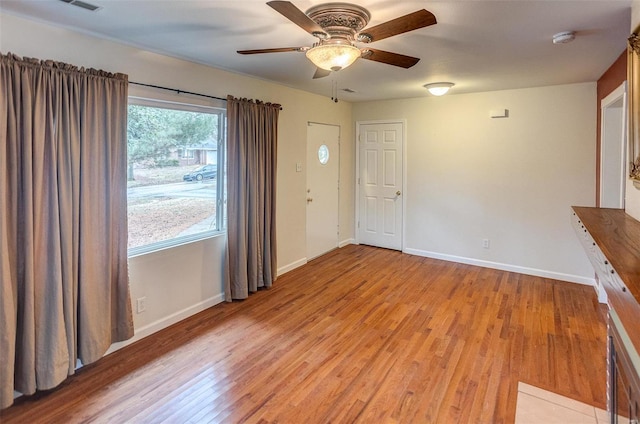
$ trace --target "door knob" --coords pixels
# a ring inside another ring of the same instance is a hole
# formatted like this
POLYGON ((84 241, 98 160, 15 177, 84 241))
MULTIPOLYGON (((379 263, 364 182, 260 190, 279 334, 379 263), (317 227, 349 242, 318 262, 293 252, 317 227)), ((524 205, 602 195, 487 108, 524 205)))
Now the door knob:
POLYGON ((314 199, 310 198, 305 199, 307 200, 307 203, 309 203, 313 201, 313 200, 314 199))
POLYGON ((397 196, 400 196, 401 195, 401 191, 398 190, 396 193, 397 196))

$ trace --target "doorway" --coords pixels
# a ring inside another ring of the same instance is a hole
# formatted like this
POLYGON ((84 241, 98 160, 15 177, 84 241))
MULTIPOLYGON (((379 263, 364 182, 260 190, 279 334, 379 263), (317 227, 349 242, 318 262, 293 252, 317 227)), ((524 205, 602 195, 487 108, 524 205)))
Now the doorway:
POLYGON ((403 244, 402 229, 403 231, 404 189, 404 122, 399 121, 367 122, 357 124, 358 155, 357 159, 358 165, 357 189, 358 193, 356 230, 358 243, 398 250, 402 250, 403 244))
POLYGON ((338 247, 339 237, 339 180, 340 158, 339 150, 340 126, 309 122, 307 132, 307 191, 306 195, 307 209, 306 217, 307 259, 310 260, 338 247))
POLYGON ((600 163, 600 207, 624 209, 626 173, 626 110, 627 106, 626 91, 626 82, 625 82, 601 101, 601 140, 600 163))

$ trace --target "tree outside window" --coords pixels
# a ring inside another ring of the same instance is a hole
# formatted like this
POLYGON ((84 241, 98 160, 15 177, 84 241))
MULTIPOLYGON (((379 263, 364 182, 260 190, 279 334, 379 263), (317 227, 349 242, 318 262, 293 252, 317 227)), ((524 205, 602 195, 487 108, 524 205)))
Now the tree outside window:
POLYGON ((183 242, 184 240, 222 229, 223 215, 219 207, 223 206, 224 181, 218 177, 224 177, 224 159, 223 126, 224 110, 162 102, 147 101, 142 104, 130 104, 128 110, 128 199, 129 249, 134 251, 152 249, 183 242))

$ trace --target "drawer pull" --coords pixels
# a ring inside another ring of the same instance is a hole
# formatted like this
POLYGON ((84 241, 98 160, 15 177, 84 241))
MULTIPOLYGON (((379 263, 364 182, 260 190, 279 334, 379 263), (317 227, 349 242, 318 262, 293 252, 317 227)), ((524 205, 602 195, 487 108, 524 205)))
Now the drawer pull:
POLYGON ((591 244, 594 246, 596 246, 596 243, 594 242, 591 244))
POLYGON ((626 287, 622 287, 622 291, 625 292, 627 291, 626 287))
POLYGON ((605 260, 604 263, 606 265, 608 265, 609 264, 607 260, 605 260))
POLYGON ((612 268, 611 273, 612 274, 616 273, 615 272, 612 268))

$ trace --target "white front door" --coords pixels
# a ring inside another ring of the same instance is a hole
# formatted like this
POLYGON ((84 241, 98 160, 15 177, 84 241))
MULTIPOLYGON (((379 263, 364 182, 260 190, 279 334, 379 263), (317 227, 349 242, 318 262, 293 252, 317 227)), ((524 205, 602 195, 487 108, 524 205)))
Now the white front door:
POLYGON ((307 259, 309 260, 319 256, 337 247, 339 232, 339 140, 340 126, 313 123, 309 123, 307 134, 307 221, 306 225, 307 243, 307 259))
POLYGON ((403 188, 403 152, 404 126, 402 122, 376 123, 358 124, 358 158, 359 163, 358 186, 358 218, 357 227, 359 243, 398 250, 402 250, 403 188))

